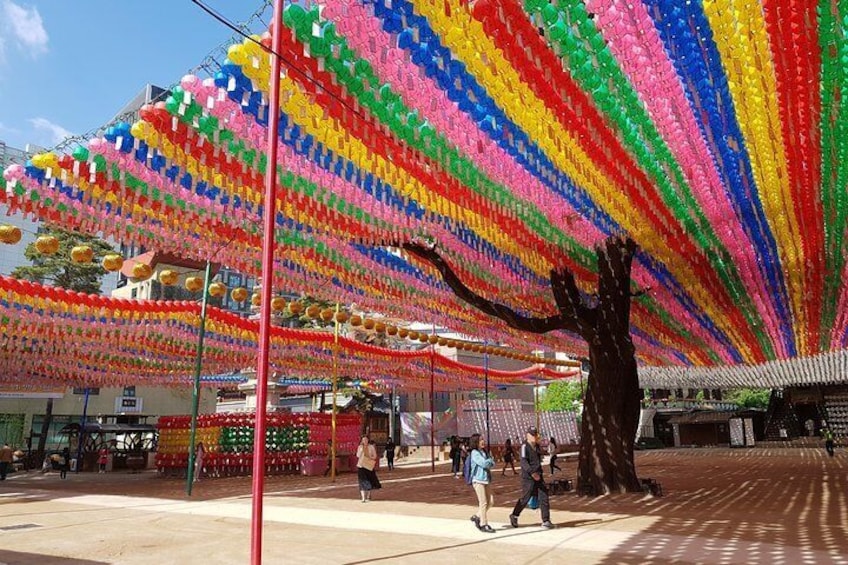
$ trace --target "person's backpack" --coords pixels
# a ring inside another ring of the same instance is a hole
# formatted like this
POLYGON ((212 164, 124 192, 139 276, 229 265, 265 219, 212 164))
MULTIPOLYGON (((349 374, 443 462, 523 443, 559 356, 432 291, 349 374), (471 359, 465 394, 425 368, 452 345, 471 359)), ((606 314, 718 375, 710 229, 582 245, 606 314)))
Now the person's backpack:
POLYGON ((472 453, 469 453, 466 458, 464 463, 463 472, 463 476, 467 485, 472 485, 473 481, 472 460, 472 453))

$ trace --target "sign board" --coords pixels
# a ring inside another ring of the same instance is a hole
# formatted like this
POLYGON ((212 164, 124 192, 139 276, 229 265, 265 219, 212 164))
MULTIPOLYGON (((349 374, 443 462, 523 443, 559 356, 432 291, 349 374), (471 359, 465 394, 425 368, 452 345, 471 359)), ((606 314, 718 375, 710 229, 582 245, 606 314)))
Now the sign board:
POLYGON ((59 399, 64 397, 66 389, 64 387, 56 388, 31 388, 31 389, 20 387, 21 388, 5 386, 0 389, 0 399, 59 399))

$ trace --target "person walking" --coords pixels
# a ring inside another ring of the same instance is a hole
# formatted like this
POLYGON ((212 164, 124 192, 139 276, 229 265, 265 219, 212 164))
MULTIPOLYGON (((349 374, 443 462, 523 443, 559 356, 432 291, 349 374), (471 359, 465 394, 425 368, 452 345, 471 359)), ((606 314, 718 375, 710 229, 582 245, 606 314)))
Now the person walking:
POLYGON ((396 447, 393 438, 389 436, 386 443, 385 448, 385 454, 387 462, 387 466, 388 470, 394 470, 394 465, 395 449, 396 447))
POLYGON ((555 469, 561 472, 562 470, 556 463, 558 450, 558 446, 556 441, 553 436, 549 438, 548 451, 550 458, 549 464, 550 466, 550 474, 553 476, 555 469))
POLYGON ((534 427, 529 427, 526 433, 526 441, 521 445, 520 452, 521 482, 522 494, 509 517, 510 523, 513 528, 518 528, 518 518, 532 497, 536 496, 541 510, 542 522, 542 527, 549 529, 556 527, 550 520, 550 512, 548 488, 543 479, 542 457, 538 439, 538 430, 534 427))
POLYGON ((201 477, 205 456, 206 451, 203 442, 198 442, 196 447, 195 462, 193 482, 199 482, 201 477))
POLYGON ((377 463, 377 454, 374 445, 370 443, 368 436, 363 436, 357 450, 357 464, 358 480, 362 503, 371 501, 371 491, 382 487, 374 469, 377 463))
POLYGON ((333 454, 333 444, 332 439, 327 439, 327 463, 326 468, 323 474, 324 477, 326 477, 330 474, 332 470, 333 454))
POLYGON ((67 475, 70 465, 70 457, 69 448, 65 447, 63 450, 61 456, 61 461, 59 465, 60 475, 60 479, 66 479, 67 475))
POLYGON ((9 445, 5 441, 0 450, 0 480, 5 480, 9 471, 12 466, 13 458, 13 451, 9 445))
POLYGON ((826 451, 831 458, 835 455, 834 444, 835 446, 833 432, 828 428, 822 428, 822 435, 825 440, 825 447, 826 451))
POLYGON ((109 448, 105 443, 100 449, 98 453, 98 457, 99 473, 105 473, 108 462, 109 454, 109 448))
POLYGON ((454 435, 451 440, 451 445, 449 454, 452 464, 451 470, 455 479, 459 477, 461 466, 461 452, 459 439, 454 435))
POLYGON ((469 451, 472 483, 478 502, 478 513, 471 518, 479 530, 488 533, 496 532, 488 523, 487 514, 488 510, 493 507, 494 503, 491 487, 491 470, 496 464, 488 451, 486 441, 480 434, 473 434, 470 439, 469 451))
POLYGON ((502 471, 502 476, 505 476, 505 471, 509 465, 514 475, 518 474, 515 468, 514 464, 515 454, 511 438, 506 438, 504 448, 503 461, 504 465, 502 471))

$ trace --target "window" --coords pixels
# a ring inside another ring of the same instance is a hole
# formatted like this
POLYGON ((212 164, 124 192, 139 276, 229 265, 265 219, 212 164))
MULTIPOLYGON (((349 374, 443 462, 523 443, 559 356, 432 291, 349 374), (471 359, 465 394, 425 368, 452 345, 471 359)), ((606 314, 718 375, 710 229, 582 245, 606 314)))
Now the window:
POLYGON ((133 288, 132 290, 131 288, 131 298, 133 299, 137 298, 138 290, 137 288, 133 288))
MULTIPOLYGON (((73 395, 86 395, 86 388, 82 387, 73 387, 73 395)), ((87 388, 89 395, 99 395, 100 391, 100 387, 87 388)))
POLYGON ((135 397, 136 395, 136 387, 134 386, 127 386, 129 387, 124 387, 123 392, 123 396, 126 397, 135 397))

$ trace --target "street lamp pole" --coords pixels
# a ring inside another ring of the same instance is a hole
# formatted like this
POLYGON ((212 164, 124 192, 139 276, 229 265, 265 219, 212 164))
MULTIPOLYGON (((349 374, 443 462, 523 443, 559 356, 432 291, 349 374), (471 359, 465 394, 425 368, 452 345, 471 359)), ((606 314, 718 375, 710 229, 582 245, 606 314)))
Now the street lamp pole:
POLYGON ((188 496, 192 496, 192 489, 194 480, 196 460, 196 439, 200 392, 200 380, 202 368, 208 299, 208 291, 211 275, 211 260, 207 258, 205 269, 201 305, 199 334, 196 351, 195 367, 192 392, 192 413, 190 431, 190 437, 186 483, 186 492, 188 496))

